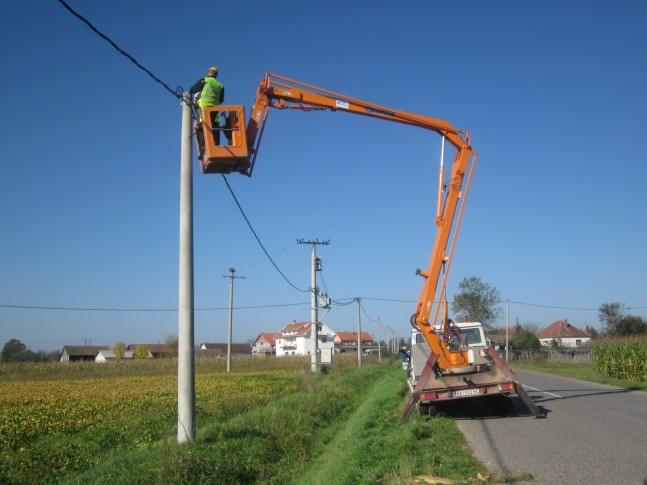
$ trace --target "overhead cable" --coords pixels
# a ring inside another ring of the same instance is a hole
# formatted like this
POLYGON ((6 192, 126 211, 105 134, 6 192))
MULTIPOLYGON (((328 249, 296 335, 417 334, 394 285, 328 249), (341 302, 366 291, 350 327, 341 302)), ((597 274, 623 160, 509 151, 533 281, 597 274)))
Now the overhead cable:
POLYGON ((367 318, 374 323, 378 321, 374 319, 369 316, 364 307, 361 303, 361 299, 359 297, 357 300, 362 311, 367 318))
POLYGON ((233 191, 229 184, 227 179, 224 174, 221 174, 224 181, 249 228, 260 246, 267 257, 274 267, 287 283, 299 292, 308 293, 312 290, 308 289, 309 290, 303 290, 295 286, 284 274, 279 268, 271 257, 261 241, 246 215, 233 191))
MULTIPOLYGON (((568 307, 554 306, 537 304, 521 302, 509 300, 510 303, 513 303, 526 306, 530 306, 537 307, 555 309, 567 310, 582 311, 598 311, 600 308, 586 308, 568 307)), ((501 301, 498 303, 503 303, 506 301, 501 301)))
POLYGON ((130 60, 139 68, 145 72, 154 80, 161 85, 168 91, 178 99, 182 99, 183 90, 181 86, 179 86, 174 90, 170 88, 167 84, 162 81, 130 55, 119 47, 115 42, 101 32, 95 27, 85 18, 74 10, 63 0, 58 0, 69 12, 87 25, 94 32, 105 40, 121 54, 130 60))
MULTIPOLYGON (((14 305, 0 304, 0 308, 13 308, 18 309, 41 310, 79 311, 114 312, 177 312, 178 308, 160 308, 156 309, 152 308, 109 308, 87 307, 64 307, 23 305, 14 305)), ((232 307, 237 310, 252 309, 272 308, 279 307, 310 305, 309 301, 302 303, 293 303, 266 305, 246 306, 232 307)), ((196 311, 214 311, 229 310, 229 307, 215 307, 211 308, 195 308, 196 311)))

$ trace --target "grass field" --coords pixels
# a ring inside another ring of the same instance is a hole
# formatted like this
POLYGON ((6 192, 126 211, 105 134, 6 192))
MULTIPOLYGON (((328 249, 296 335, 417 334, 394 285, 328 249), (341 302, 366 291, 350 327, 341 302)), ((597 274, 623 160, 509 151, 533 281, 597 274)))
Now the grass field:
POLYGON ((636 390, 647 391, 647 382, 631 381, 608 378, 597 371, 592 363, 582 363, 568 364, 546 361, 525 361, 523 362, 512 362, 512 368, 531 370, 584 380, 624 388, 628 388, 636 390))
POLYGON ((104 366, 86 365, 0 366, 0 483, 17 484, 59 483, 210 483, 341 484, 374 483, 397 484, 419 474, 447 477, 464 481, 486 471, 470 454, 463 438, 449 418, 426 420, 414 415, 403 425, 399 421, 407 391, 399 361, 378 364, 376 358, 366 360, 361 370, 355 367, 357 361, 338 359, 329 373, 313 376, 305 359, 269 359, 234 361, 235 372, 225 373, 221 362, 196 362, 197 439, 184 445, 176 445, 176 367, 173 361, 104 366))

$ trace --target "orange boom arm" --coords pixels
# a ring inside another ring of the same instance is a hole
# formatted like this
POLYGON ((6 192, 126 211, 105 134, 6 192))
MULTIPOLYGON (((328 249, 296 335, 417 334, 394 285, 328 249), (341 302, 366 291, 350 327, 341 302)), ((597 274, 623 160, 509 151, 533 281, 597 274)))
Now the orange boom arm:
POLYGON ((467 365, 466 351, 452 350, 448 347, 449 333, 446 311, 446 300, 443 296, 436 301, 439 284, 438 295, 444 295, 448 275, 462 213, 462 203, 466 198, 477 154, 471 147, 469 133, 455 128, 447 121, 387 108, 273 74, 267 73, 258 88, 247 127, 244 126, 244 108, 240 106, 221 106, 203 109, 205 149, 200 158, 202 171, 206 173, 228 173, 235 171, 251 176, 270 109, 328 110, 346 112, 413 126, 433 131, 442 136, 456 151, 450 170, 446 191, 443 191, 442 172, 439 187, 439 209, 435 221, 437 232, 429 264, 426 270, 417 270, 425 280, 411 323, 422 331, 437 359, 440 368, 449 369, 467 365), (225 131, 230 141, 228 146, 215 145, 210 134, 218 130, 225 131), (229 113, 225 127, 215 127, 219 112, 229 113), (453 225, 458 211, 458 217, 455 229, 453 225), (452 238, 450 252, 446 252, 452 238), (443 337, 438 336, 438 328, 443 337))

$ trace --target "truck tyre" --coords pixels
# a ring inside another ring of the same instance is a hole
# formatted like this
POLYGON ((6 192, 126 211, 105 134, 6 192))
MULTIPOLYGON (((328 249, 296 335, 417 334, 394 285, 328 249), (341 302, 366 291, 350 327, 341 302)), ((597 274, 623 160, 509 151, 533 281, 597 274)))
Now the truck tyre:
POLYGON ((428 416, 433 417, 438 415, 439 411, 437 407, 431 404, 425 403, 419 403, 418 405, 418 409, 420 416, 428 416))

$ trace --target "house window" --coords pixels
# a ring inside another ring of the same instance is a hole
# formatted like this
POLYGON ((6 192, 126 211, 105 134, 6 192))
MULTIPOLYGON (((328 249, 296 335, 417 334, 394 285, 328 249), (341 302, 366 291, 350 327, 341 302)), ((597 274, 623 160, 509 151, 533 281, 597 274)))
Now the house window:
POLYGON ((321 342, 324 343, 328 342, 327 341, 326 336, 322 336, 321 338, 321 342))
POLYGON ((582 343, 582 340, 581 339, 577 339, 575 343, 576 345, 576 347, 581 347, 582 343))

